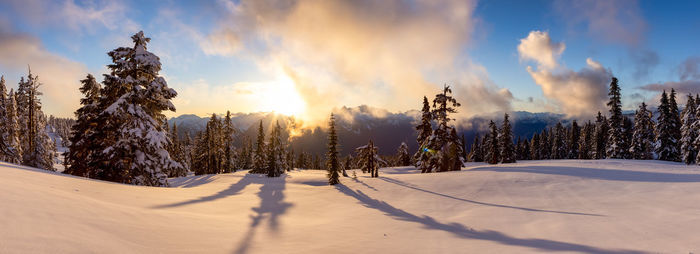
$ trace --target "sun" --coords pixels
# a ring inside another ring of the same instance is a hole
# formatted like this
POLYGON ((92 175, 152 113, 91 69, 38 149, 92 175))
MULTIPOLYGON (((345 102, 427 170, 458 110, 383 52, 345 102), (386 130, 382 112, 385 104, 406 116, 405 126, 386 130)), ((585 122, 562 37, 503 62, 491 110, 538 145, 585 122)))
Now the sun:
POLYGON ((263 111, 273 111, 277 113, 289 116, 299 116, 305 112, 306 104, 302 97, 299 93, 293 81, 289 77, 283 76, 276 81, 270 83, 261 102, 263 111))

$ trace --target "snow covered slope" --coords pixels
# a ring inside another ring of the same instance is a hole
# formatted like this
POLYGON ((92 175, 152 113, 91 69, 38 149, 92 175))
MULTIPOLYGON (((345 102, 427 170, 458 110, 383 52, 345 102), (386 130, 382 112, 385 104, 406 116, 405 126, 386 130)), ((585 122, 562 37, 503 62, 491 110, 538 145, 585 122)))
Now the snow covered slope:
POLYGON ((268 178, 243 172, 171 179, 172 188, 138 187, 79 178, 0 163, 0 253, 353 253, 522 253, 545 252, 590 253, 699 253, 700 246, 700 172, 698 167, 654 161, 627 161, 617 160, 587 161, 565 160, 524 162, 510 165, 471 164, 462 171, 421 175, 411 168, 383 168, 379 178, 368 178, 358 172, 358 179, 342 178, 342 186, 327 186, 324 171, 291 172, 280 178, 268 178))

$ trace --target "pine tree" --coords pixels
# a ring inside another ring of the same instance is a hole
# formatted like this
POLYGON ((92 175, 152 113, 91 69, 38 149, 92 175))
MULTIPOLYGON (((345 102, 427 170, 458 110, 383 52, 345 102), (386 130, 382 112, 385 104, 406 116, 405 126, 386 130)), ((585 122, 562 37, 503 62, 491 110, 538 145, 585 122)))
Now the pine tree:
POLYGON ((93 178, 95 177, 89 169, 88 162, 92 160, 94 149, 94 142, 89 138, 93 137, 99 125, 97 118, 100 112, 98 105, 101 94, 101 87, 92 75, 88 74, 86 78, 80 81, 82 84, 80 91, 85 97, 80 100, 81 107, 75 113, 77 120, 71 129, 70 145, 66 155, 64 163, 68 165, 64 173, 79 176, 93 178))
POLYGON ((257 139, 255 146, 255 149, 253 153, 253 160, 252 165, 253 169, 249 172, 254 173, 261 174, 265 172, 265 159, 266 161, 265 154, 266 147, 265 140, 265 135, 263 127, 262 120, 260 120, 257 139))
POLYGON ((674 141, 673 145, 673 149, 675 150, 675 161, 680 162, 681 160, 680 142, 681 136, 681 124, 679 108, 676 99, 676 92, 672 87, 669 97, 669 112, 672 125, 672 136, 674 141))
POLYGON ((513 136, 508 114, 506 113, 504 116, 504 120, 501 127, 499 135, 499 145, 500 153, 499 158, 501 163, 512 163, 516 162, 515 154, 515 150, 513 142, 513 136))
POLYGON ((14 106, 10 102, 10 98, 7 97, 7 91, 4 76, 0 76, 0 160, 1 160, 13 163, 20 163, 16 160, 19 156, 19 152, 16 147, 14 147, 12 133, 17 131, 11 121, 13 121, 9 118, 15 115, 10 115, 9 111, 17 109, 10 109, 14 106))
POLYGON ((411 165, 411 158, 408 151, 408 147, 406 143, 404 142, 403 141, 397 150, 398 167, 399 166, 407 166, 411 165))
POLYGON ((421 173, 440 172, 461 169, 461 161, 460 156, 463 145, 461 145, 455 129, 448 123, 454 120, 449 115, 458 111, 455 109, 461 105, 451 95, 452 92, 449 86, 444 86, 442 92, 436 95, 433 101, 433 108, 431 112, 432 117, 437 123, 437 128, 433 130, 430 136, 426 138, 420 146, 417 156, 417 168, 421 169, 421 173))
POLYGON ((11 90, 5 102, 6 102, 4 109, 6 118, 5 121, 5 129, 3 135, 3 139, 7 145, 6 149, 8 149, 7 157, 4 159, 8 162, 17 164, 21 163, 22 155, 23 151, 21 149, 20 136, 20 127, 18 121, 18 116, 16 98, 15 94, 13 90, 11 90))
POLYGON ((578 149, 578 153, 576 158, 581 159, 593 159, 593 153, 594 149, 592 148, 592 144, 594 144, 595 134, 595 125, 589 121, 584 125, 584 126, 581 132, 581 136, 580 137, 577 145, 578 149))
POLYGON ((646 160, 653 159, 654 141, 654 124, 652 120, 652 113, 646 108, 646 104, 643 102, 639 105, 639 109, 635 112, 634 131, 629 151, 633 159, 646 160))
POLYGON ((550 132, 553 137, 552 147, 551 154, 551 159, 565 159, 567 156, 567 151, 565 142, 566 136, 566 131, 560 121, 555 126, 555 128, 550 132))
POLYGON ((227 111, 225 119, 223 124, 224 146, 224 163, 223 167, 226 172, 235 172, 236 170, 235 166, 234 149, 234 144, 233 140, 235 132, 231 117, 230 111, 227 111))
POLYGON ((675 128, 678 126, 674 124, 674 110, 673 110, 668 96, 664 90, 661 97, 660 104, 658 108, 659 115, 657 119, 657 124, 655 129, 656 135, 655 151, 659 160, 672 161, 680 161, 680 155, 678 149, 678 141, 674 136, 675 128))
POLYGON ((460 142, 462 146, 461 147, 462 152, 461 157, 462 157, 462 161, 466 162, 468 160, 468 156, 466 144, 466 141, 464 133, 462 133, 461 138, 461 142, 460 142))
POLYGON ((541 154, 539 153, 540 147, 540 143, 539 145, 540 140, 539 135, 536 133, 534 133, 532 139, 530 143, 530 158, 533 160, 539 160, 541 159, 539 155, 541 154))
POLYGON ((287 166, 285 162, 285 156, 286 152, 284 148, 285 146, 281 139, 281 128, 278 121, 275 126, 272 130, 266 148, 266 162, 265 169, 268 177, 278 177, 287 170, 287 166))
POLYGON ((498 130, 495 123, 492 121, 490 121, 489 126, 490 132, 487 137, 487 147, 486 145, 487 152, 485 156, 485 161, 490 164, 496 164, 500 161, 499 154, 500 156, 500 151, 498 143, 498 130))
POLYGON ((550 133, 546 127, 540 134, 539 137, 540 138, 539 145, 540 149, 539 150, 539 156, 540 160, 547 160, 551 158, 550 155, 552 150, 551 148, 551 144, 549 136, 550 136, 550 133))
POLYGON ((421 157, 425 148, 421 146, 426 142, 426 139, 432 135, 432 116, 429 103, 427 97, 424 96, 423 101, 422 113, 421 118, 421 123, 415 127, 418 132, 417 138, 416 140, 419 146, 418 151, 414 155, 414 160, 417 164, 415 166, 420 168, 421 161, 420 160, 421 157))
POLYGON ((338 152, 337 147, 338 143, 338 139, 335 128, 335 119, 333 114, 331 113, 329 122, 328 141, 327 164, 329 183, 329 185, 334 185, 340 183, 339 176, 340 167, 338 159, 338 152))
POLYGON ((530 141, 527 139, 523 139, 521 147, 522 151, 521 150, 522 156, 521 160, 532 160, 531 155, 530 146, 531 148, 530 141))
POLYGON ((567 158, 571 159, 575 159, 578 158, 579 152, 579 142, 581 134, 581 130, 576 120, 573 120, 568 136, 567 140, 568 152, 567 158))
POLYGON ((478 134, 476 135, 472 144, 470 153, 469 157, 469 161, 474 162, 483 162, 483 157, 481 145, 478 134))
POLYGON ((593 159, 604 159, 606 156, 606 149, 609 129, 608 124, 607 118, 600 113, 602 112, 598 112, 596 119, 594 136, 594 144, 593 159))
POLYGON ((610 117, 608 120, 608 129, 606 147, 606 156, 609 158, 623 158, 628 145, 624 142, 622 125, 623 123, 621 105, 621 96, 617 78, 613 77, 610 86, 608 96, 609 94, 609 101, 606 105, 609 107, 610 117))
POLYGON ((53 142, 46 132, 46 118, 41 109, 41 103, 38 97, 43 94, 37 90, 42 85, 38 80, 38 76, 34 76, 29 69, 27 80, 24 85, 24 101, 27 106, 24 117, 26 124, 26 141, 22 160, 22 164, 33 167, 54 171, 53 165, 55 154, 55 148, 53 142))
POLYGON ((378 171, 380 162, 382 161, 377 154, 378 149, 370 139, 367 145, 356 148, 358 160, 361 166, 362 171, 370 173, 370 177, 378 177, 378 171))
POLYGON ((171 101, 177 94, 174 90, 168 87, 164 78, 158 75, 161 68, 160 58, 147 50, 147 43, 151 42, 141 31, 131 37, 134 43, 134 47, 120 47, 108 53, 113 63, 107 66, 111 73, 104 75, 103 88, 99 108, 104 109, 98 118, 98 122, 104 123, 93 136, 99 151, 104 151, 89 163, 91 170, 97 171, 97 178, 118 182, 152 186, 167 186, 166 172, 176 171, 183 166, 172 159, 166 148, 169 141, 163 126, 166 119, 162 111, 176 111, 171 101))
POLYGON ((695 160, 698 153, 694 143, 697 137, 697 134, 693 128, 693 126, 696 121, 696 109, 694 97, 689 93, 685 107, 681 114, 681 157, 682 161, 688 165, 695 164, 695 160))

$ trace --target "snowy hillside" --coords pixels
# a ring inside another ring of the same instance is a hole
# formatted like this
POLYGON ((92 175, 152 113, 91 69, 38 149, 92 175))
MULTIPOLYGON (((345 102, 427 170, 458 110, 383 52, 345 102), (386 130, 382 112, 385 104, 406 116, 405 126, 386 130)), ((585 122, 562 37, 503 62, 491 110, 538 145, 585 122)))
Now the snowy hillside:
POLYGON ((700 249, 700 172, 698 167, 665 162, 609 160, 589 161, 562 160, 525 162, 509 165, 470 164, 461 172, 419 174, 411 168, 382 168, 379 178, 368 178, 358 172, 358 179, 342 178, 342 185, 328 186, 324 171, 296 171, 274 179, 240 172, 232 174, 194 176, 169 180, 173 188, 131 186, 79 178, 7 164, 0 165, 0 253, 381 253, 524 253, 547 252, 596 253, 699 253, 700 249))

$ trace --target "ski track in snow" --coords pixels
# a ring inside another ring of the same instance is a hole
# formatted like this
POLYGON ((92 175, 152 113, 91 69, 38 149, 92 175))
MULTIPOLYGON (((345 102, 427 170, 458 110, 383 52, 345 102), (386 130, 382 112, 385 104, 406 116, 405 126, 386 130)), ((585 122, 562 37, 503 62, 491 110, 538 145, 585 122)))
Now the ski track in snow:
POLYGON ((513 164, 488 165, 481 163, 470 163, 460 172, 421 174, 412 167, 381 168, 379 178, 370 178, 358 171, 358 179, 343 177, 340 185, 328 186, 325 171, 311 170, 293 171, 276 178, 247 174, 245 170, 230 174, 193 176, 170 179, 171 188, 133 186, 86 179, 4 163, 0 164, 0 253, 314 253, 319 252, 348 253, 696 253, 700 251, 700 184, 700 167, 659 161, 605 160, 559 160, 555 161, 526 161, 513 164))

